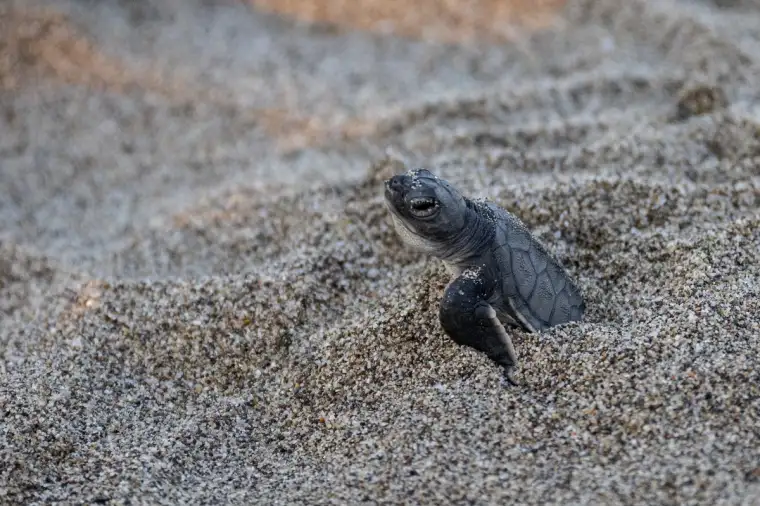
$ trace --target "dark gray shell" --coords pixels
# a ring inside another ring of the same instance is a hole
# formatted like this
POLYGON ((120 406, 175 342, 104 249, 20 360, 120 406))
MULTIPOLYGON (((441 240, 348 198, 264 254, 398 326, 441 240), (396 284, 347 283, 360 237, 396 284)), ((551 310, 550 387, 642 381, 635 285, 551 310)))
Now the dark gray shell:
POLYGON ((559 261, 532 235, 518 218, 489 202, 479 202, 477 206, 482 215, 494 223, 493 257, 501 274, 502 284, 501 300, 492 301, 498 309, 519 322, 529 330, 535 331, 581 319, 585 310, 585 305, 581 292, 559 261))

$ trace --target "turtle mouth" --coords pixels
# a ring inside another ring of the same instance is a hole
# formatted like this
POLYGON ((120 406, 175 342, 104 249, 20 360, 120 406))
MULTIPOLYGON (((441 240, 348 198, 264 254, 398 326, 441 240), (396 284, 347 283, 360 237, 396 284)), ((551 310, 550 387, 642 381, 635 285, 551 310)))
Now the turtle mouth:
POLYGON ((436 203, 435 199, 427 197, 422 197, 413 199, 410 204, 411 208, 419 212, 424 213, 429 212, 435 208, 436 203))
POLYGON ((397 175, 385 181, 385 200, 387 205, 393 212, 404 220, 413 219, 428 219, 434 217, 440 209, 440 203, 433 195, 410 195, 410 192, 418 193, 408 175, 397 175))

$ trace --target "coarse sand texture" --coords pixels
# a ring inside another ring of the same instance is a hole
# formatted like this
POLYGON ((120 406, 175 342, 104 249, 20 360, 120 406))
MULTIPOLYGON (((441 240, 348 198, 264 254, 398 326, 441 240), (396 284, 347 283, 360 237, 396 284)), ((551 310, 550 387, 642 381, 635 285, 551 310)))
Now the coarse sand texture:
POLYGON ((529 17, 530 2, 448 2, 439 20, 427 0, 406 15, 398 1, 341 9, 338 0, 267 2, 228 0, 2 0, 0 11, 0 504, 503 504, 760 505, 760 4, 756 1, 612 0, 545 2, 529 17), (503 385, 500 370, 484 355, 451 342, 438 321, 439 302, 450 277, 442 264, 401 244, 383 200, 383 181, 402 167, 426 167, 473 198, 487 198, 518 216, 567 268, 587 299, 584 320, 537 333, 511 332, 520 360, 520 388, 503 385))

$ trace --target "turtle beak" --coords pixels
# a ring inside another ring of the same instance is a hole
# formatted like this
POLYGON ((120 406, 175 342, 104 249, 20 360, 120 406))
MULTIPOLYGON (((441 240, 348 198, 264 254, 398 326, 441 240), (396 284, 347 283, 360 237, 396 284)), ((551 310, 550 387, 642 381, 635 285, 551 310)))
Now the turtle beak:
POLYGON ((404 180, 404 176, 396 175, 385 181, 385 191, 386 197, 393 198, 398 198, 403 196, 405 188, 404 180))
POLYGON ((384 183, 384 192, 386 200, 390 200, 392 198, 393 192, 390 186, 390 180, 385 180, 384 183))
POLYGON ((403 207, 403 200, 407 186, 404 184, 406 176, 402 175, 397 175, 392 177, 384 182, 385 190, 385 196, 386 202, 395 208, 403 207))

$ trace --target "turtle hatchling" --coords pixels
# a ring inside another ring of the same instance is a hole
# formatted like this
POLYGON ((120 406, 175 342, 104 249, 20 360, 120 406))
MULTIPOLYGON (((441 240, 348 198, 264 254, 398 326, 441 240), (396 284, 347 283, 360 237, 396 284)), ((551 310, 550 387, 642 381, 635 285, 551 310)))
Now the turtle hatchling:
POLYGON ((407 245, 442 260, 453 275, 440 302, 439 317, 443 330, 457 344, 471 347, 485 354, 502 368, 508 382, 517 386, 514 372, 518 357, 506 328, 520 328, 529 332, 536 332, 558 325, 583 319, 585 304, 581 291, 558 260, 534 237, 516 216, 486 200, 474 200, 464 196, 448 182, 436 176, 427 169, 415 169, 403 174, 398 174, 385 181, 385 200, 398 234, 407 245))

